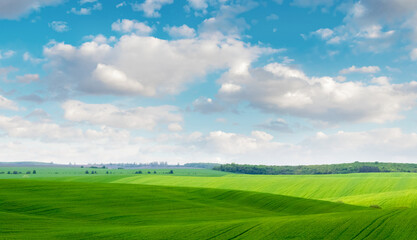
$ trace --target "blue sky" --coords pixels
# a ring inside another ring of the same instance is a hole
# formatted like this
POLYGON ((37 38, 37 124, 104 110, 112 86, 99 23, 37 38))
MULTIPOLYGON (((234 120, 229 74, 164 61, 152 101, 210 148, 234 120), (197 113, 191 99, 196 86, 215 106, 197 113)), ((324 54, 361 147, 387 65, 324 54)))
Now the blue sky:
POLYGON ((364 0, 360 1, 312 0, 239 1, 227 0, 164 0, 118 1, 86 0, 75 1, 55 0, 2 0, 0 7, 0 161, 39 161, 63 163, 139 162, 166 161, 173 164, 191 162, 243 163, 285 165, 329 163, 360 161, 417 162, 416 102, 417 98, 417 3, 413 0, 364 0))

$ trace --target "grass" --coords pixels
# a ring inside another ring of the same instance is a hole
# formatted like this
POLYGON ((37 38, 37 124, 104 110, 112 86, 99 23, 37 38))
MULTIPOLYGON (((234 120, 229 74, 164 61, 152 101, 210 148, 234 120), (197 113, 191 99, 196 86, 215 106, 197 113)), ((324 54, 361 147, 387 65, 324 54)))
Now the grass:
POLYGON ((415 207, 417 203, 416 190, 417 192, 417 174, 413 173, 359 173, 361 174, 315 175, 273 176, 257 175, 241 175, 235 174, 214 178, 202 177, 158 176, 134 176, 118 179, 113 182, 119 183, 144 184, 155 185, 197 187, 253 191, 291 196, 304 198, 337 201, 365 206, 376 205, 380 205, 384 207, 415 207))
POLYGON ((417 239, 415 231, 417 227, 417 175, 404 173, 357 174, 316 176, 259 176, 219 173, 215 171, 194 169, 175 169, 172 176, 164 173, 134 175, 135 170, 119 169, 113 174, 105 174, 105 169, 97 169, 98 174, 87 175, 83 172, 87 169, 49 168, 37 168, 37 175, 0 175, 0 218, 0 239, 200 239, 417 239))

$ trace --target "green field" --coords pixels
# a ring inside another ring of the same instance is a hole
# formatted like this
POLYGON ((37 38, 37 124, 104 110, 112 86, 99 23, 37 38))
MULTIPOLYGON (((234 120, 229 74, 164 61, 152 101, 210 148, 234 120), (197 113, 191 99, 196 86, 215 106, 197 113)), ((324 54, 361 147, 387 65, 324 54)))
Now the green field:
POLYGON ((140 169, 145 174, 134 174, 138 170, 119 169, 113 170, 107 169, 26 167, 0 167, 0 184, 0 239, 7 239, 417 239, 417 173, 368 173, 336 175, 296 175, 292 176, 242 175, 199 169, 174 169, 174 174, 168 174, 170 169, 140 169), (85 174, 86 170, 95 170, 98 174, 85 174), (7 171, 18 171, 22 174, 7 174, 7 171))

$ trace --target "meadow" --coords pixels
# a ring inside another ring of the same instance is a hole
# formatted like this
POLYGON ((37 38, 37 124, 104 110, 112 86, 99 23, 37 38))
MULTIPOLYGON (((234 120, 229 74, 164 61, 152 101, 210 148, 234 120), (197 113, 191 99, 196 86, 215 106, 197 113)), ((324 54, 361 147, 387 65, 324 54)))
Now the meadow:
POLYGON ((225 239, 417 239, 417 173, 369 173, 326 175, 305 175, 283 176, 233 174, 203 169, 173 169, 173 174, 169 174, 170 169, 141 169, 142 174, 135 174, 136 169, 109 169, 28 167, 0 167, 0 184, 0 239, 225 239), (18 171, 22 174, 7 174, 8 171, 18 171), (91 174, 92 169, 98 173, 91 174))

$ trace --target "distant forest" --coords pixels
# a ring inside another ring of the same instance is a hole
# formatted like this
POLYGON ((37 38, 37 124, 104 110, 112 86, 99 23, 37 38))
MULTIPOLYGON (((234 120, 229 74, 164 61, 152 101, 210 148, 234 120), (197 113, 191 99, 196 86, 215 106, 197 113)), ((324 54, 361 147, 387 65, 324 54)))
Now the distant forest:
POLYGON ((395 163, 369 162, 354 162, 354 163, 319 165, 282 166, 253 165, 225 164, 219 166, 215 166, 212 170, 216 170, 228 172, 246 174, 282 175, 294 175, 317 174, 337 174, 358 173, 381 172, 410 172, 417 173, 417 164, 395 163))

